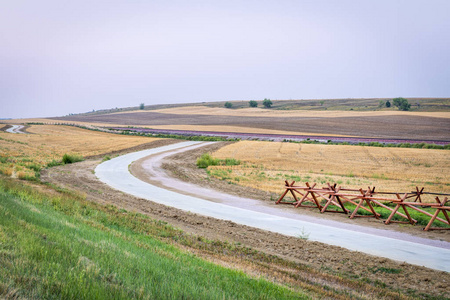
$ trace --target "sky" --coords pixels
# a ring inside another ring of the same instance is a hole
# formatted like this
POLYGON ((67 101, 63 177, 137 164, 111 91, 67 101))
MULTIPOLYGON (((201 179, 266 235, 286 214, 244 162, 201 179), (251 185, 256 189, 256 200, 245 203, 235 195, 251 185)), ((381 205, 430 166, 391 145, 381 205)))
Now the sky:
POLYGON ((0 0, 0 118, 18 118, 59 116, 109 108, 156 104, 233 100, 366 98, 381 97, 450 97, 450 0, 286 0, 196 1, 80 0, 74 1, 54 0, 0 0))

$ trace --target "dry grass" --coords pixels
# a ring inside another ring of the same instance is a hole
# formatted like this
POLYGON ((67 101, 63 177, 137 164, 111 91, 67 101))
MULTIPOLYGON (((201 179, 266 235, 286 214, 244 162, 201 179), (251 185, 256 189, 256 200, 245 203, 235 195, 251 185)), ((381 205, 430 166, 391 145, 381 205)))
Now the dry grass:
POLYGON ((45 125, 34 125, 26 130, 33 134, 13 134, 0 131, 0 173, 13 177, 24 178, 33 178, 37 169, 44 167, 50 162, 54 160, 60 160, 65 153, 80 155, 84 157, 88 156, 99 155, 132 147, 147 143, 157 139, 151 138, 117 135, 106 133, 86 130, 74 127, 45 125))
MULTIPOLYGON (((155 112, 170 114, 195 115, 218 115, 225 116, 260 117, 342 117, 357 117, 380 116, 394 116, 398 115, 431 117, 444 118, 450 118, 450 112, 409 112, 395 110, 391 111, 326 111, 322 110, 318 111, 308 110, 278 110, 258 108, 229 109, 223 108, 200 106, 192 106, 190 107, 180 107, 156 110, 152 110, 155 112)), ((132 111, 135 112, 146 112, 144 111, 132 111)))
POLYGON ((282 193, 285 179, 301 182, 316 182, 320 184, 337 183, 345 187, 357 188, 371 186, 376 186, 378 191, 401 191, 405 192, 414 190, 416 186, 425 187, 425 191, 431 192, 448 193, 450 189, 450 157, 445 150, 436 150, 400 148, 385 148, 354 146, 285 143, 243 141, 226 146, 216 151, 213 156, 219 158, 234 158, 246 163, 239 166, 227 167, 209 167, 211 175, 242 185, 256 188, 276 193, 282 193))

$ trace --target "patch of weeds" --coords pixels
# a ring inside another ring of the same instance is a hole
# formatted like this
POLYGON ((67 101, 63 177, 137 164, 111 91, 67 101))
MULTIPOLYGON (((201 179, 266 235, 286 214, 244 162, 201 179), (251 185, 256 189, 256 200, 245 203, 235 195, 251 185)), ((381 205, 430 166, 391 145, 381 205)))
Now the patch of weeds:
POLYGON ((106 162, 105 161, 111 160, 111 157, 108 155, 107 155, 103 157, 102 162, 106 162))
POLYGON ((310 235, 310 233, 305 230, 303 226, 302 229, 299 235, 298 234, 298 238, 302 239, 303 240, 308 240, 310 235))
POLYGON ((226 166, 230 166, 239 165, 241 164, 241 161, 239 160, 237 160, 233 158, 226 158, 224 162, 225 167, 226 166))
POLYGON ((199 168, 206 168, 209 166, 215 166, 219 164, 219 160, 212 157, 210 154, 206 153, 199 158, 198 158, 196 163, 199 168))
POLYGON ((372 178, 376 179, 380 179, 387 180, 388 178, 383 174, 379 175, 381 174, 378 174, 374 173, 373 175, 372 173, 372 178))
POLYGON ((47 162, 47 166, 48 168, 61 165, 64 163, 62 161, 54 160, 53 160, 51 161, 48 163, 47 162))
POLYGON ((196 163, 199 168, 206 168, 210 166, 215 166, 220 165, 229 166, 240 165, 242 161, 231 158, 227 158, 223 160, 212 157, 209 153, 205 153, 199 158, 198 158, 196 163))
POLYGON ((386 288, 387 287, 386 283, 383 282, 378 279, 377 278, 374 282, 375 286, 383 288, 386 288))
POLYGON ((394 268, 376 267, 372 267, 367 269, 374 274, 379 272, 383 273, 392 274, 399 274, 403 270, 394 268))
POLYGON ((84 160, 82 156, 74 154, 66 154, 68 153, 64 154, 62 160, 63 164, 69 164, 82 161, 84 160))

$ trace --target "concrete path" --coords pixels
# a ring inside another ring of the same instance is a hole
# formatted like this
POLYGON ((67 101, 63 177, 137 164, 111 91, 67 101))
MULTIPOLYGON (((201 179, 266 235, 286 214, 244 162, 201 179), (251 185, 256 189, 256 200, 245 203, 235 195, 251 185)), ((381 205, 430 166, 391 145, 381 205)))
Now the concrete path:
POLYGON ((26 133, 21 131, 21 129, 25 128, 24 127, 23 125, 11 125, 12 127, 7 129, 6 132, 20 134, 24 134, 26 133))
POLYGON ((324 225, 311 219, 294 217, 293 214, 272 214, 210 201, 172 191, 143 182, 129 173, 128 167, 132 162, 147 156, 185 148, 185 150, 208 143, 196 142, 183 142, 158 148, 141 151, 121 156, 100 164, 95 171, 98 178, 112 187, 135 196, 187 211, 220 219, 229 220, 238 223, 291 236, 309 235, 309 240, 340 246, 352 250, 359 251, 374 255, 445 271, 450 273, 450 243, 442 242, 438 243, 434 241, 423 239, 401 239, 389 237, 385 230, 366 232, 359 230, 352 230, 347 228, 355 228, 360 226, 346 228, 332 224, 324 225), (423 241, 428 241, 430 245, 423 241))

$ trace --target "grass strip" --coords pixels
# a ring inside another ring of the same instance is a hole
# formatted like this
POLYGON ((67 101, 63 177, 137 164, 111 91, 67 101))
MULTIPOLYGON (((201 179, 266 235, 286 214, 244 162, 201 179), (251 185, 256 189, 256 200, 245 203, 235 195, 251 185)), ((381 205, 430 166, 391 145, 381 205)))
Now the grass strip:
MULTIPOLYGON (((21 187, 11 181, 1 179, 0 187, 0 295, 13 298, 22 298, 106 299, 111 298, 168 299, 278 299, 307 298, 306 295, 261 279, 251 278, 242 272, 215 265, 183 251, 152 236, 152 232, 147 231, 148 226, 142 225, 138 214, 124 212, 110 207, 103 211, 73 195, 49 197, 37 192, 28 186, 21 187), (119 214, 128 216, 121 220, 116 220, 119 214)), ((167 235, 172 229, 162 224, 153 230, 167 228, 167 235)))

